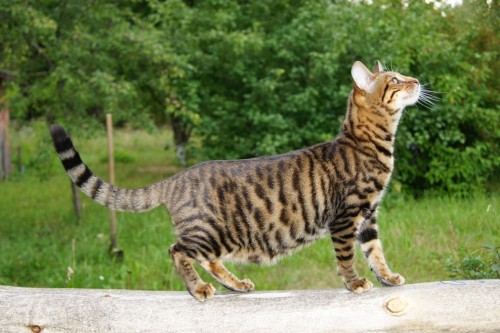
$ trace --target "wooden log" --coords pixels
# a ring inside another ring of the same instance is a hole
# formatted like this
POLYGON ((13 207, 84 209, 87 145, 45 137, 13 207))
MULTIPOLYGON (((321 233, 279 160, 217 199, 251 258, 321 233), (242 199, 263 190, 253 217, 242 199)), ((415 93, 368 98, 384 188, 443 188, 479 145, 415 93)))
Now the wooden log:
POLYGON ((0 286, 0 330, 5 333, 16 332, 221 332, 451 332, 500 332, 500 280, 478 281, 449 281, 407 285, 400 287, 377 287, 364 294, 353 294, 343 289, 329 290, 257 292, 242 294, 220 292, 212 299, 203 303, 197 301, 186 292, 68 289, 46 289, 0 286))

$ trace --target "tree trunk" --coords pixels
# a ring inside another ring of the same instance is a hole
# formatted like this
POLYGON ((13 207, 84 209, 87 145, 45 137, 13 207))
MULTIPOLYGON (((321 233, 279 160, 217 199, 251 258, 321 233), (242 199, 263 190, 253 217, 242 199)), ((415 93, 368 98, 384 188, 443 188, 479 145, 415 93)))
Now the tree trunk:
POLYGON ((189 140, 191 132, 191 126, 182 121, 182 119, 176 117, 172 117, 171 122, 174 135, 174 140, 176 152, 176 156, 178 161, 182 166, 186 166, 186 145, 189 140))
POLYGON ((176 157, 180 165, 184 166, 186 165, 186 151, 185 144, 176 144, 175 147, 176 157))

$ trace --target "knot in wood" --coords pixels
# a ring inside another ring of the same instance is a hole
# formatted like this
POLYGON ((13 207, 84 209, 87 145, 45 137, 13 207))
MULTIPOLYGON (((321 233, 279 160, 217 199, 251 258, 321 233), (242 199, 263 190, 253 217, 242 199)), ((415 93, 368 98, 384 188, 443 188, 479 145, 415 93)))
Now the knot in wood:
POLYGON ((38 333, 42 331, 42 328, 40 326, 36 325, 31 325, 30 327, 32 332, 34 333, 38 333))
POLYGON ((403 314, 407 311, 408 307, 408 302, 403 298, 399 296, 394 296, 387 300, 384 304, 384 309, 392 315, 399 316, 403 314))

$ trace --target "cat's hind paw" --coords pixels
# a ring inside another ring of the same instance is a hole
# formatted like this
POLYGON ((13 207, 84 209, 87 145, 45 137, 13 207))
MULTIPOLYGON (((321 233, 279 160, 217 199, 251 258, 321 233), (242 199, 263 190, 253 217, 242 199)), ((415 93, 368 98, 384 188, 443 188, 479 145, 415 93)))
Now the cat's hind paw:
POLYGON ((213 298, 214 295, 216 290, 211 283, 200 283, 191 291, 190 292, 195 298, 202 302, 209 299, 213 298))
POLYGON ((349 290, 353 292, 358 294, 361 293, 368 291, 373 285, 370 281, 365 278, 357 278, 348 282, 344 282, 345 287, 349 290))

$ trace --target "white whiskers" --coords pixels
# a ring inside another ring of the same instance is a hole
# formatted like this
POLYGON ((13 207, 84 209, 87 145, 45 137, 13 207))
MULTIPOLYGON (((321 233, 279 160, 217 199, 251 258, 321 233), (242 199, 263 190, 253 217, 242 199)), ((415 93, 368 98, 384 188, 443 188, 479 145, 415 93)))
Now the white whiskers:
POLYGON ((421 85, 420 89, 419 98, 417 104, 423 106, 427 108, 433 108, 438 101, 439 101, 443 99, 439 97, 434 94, 442 94, 439 92, 432 91, 426 88, 425 85, 421 85))

